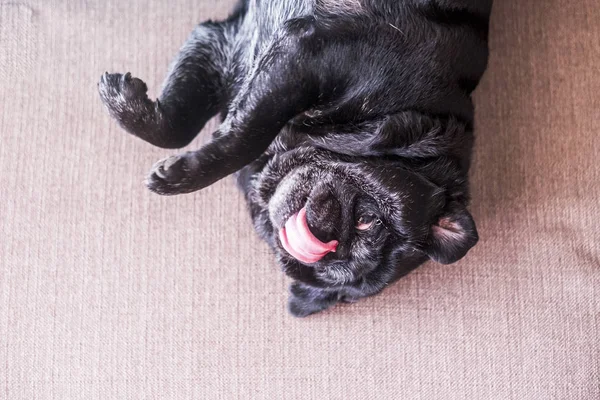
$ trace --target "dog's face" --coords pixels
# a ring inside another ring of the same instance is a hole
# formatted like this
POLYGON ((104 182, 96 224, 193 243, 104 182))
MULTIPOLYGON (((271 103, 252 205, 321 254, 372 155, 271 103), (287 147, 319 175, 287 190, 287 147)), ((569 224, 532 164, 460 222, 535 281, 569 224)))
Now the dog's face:
POLYGON ((327 151, 300 148, 273 157, 255 182, 260 204, 268 213, 273 235, 271 242, 277 247, 284 266, 291 266, 286 271, 296 279, 329 287, 354 283, 368 275, 372 276, 382 270, 410 271, 429 257, 443 263, 451 263, 462 257, 477 242, 477 234, 472 218, 464 208, 446 204, 445 191, 398 162, 341 156, 327 151))

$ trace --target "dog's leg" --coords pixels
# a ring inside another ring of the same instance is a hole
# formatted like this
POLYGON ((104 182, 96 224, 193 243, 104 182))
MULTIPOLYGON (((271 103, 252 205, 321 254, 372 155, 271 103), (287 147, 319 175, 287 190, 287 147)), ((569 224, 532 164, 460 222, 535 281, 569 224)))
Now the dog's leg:
POLYGON ((150 190, 163 195, 171 195, 192 192, 203 188, 239 170, 259 157, 268 147, 286 123, 300 112, 304 111, 317 101, 319 92, 318 82, 313 78, 314 72, 302 67, 298 59, 305 55, 300 47, 303 36, 310 28, 300 29, 300 33, 291 33, 278 42, 262 57, 255 70, 246 80, 231 106, 227 117, 215 135, 215 139, 200 149, 164 159, 155 164, 146 182, 150 190))
POLYGON ((290 295, 288 303, 288 309, 291 314, 296 317, 304 317, 324 310, 336 304, 338 301, 339 296, 337 292, 330 292, 323 289, 311 287, 298 282, 293 282, 290 287, 290 295))
POLYGON ((180 148, 188 144, 198 133, 207 121, 219 111, 224 100, 225 82, 224 70, 228 62, 228 49, 230 38, 234 35, 241 16, 237 15, 222 23, 207 22, 196 27, 173 62, 163 86, 162 93, 156 101, 150 100, 147 95, 147 87, 144 82, 128 74, 104 74, 98 85, 101 98, 109 112, 126 131, 154 145, 165 148, 180 148))

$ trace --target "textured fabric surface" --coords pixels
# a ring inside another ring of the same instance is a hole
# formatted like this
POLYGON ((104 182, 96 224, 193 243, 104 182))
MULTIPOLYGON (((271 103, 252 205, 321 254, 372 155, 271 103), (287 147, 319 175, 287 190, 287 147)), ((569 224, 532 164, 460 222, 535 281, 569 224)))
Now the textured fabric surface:
MULTIPOLYGON (((379 296, 298 321, 284 311, 288 280, 280 273, 265 244, 255 238, 242 199, 229 179, 193 195, 165 198, 149 193, 140 182, 154 161, 168 154, 123 133, 103 110, 95 86, 103 71, 130 72, 146 80, 155 97, 169 62, 196 22, 226 16, 231 0, 118 1, 114 0, 0 0, 0 400, 60 399, 402 399, 447 400, 566 399, 589 400, 600 399, 600 205, 600 7, 597 0, 562 1, 497 0, 492 18, 490 67, 476 95, 478 138, 472 176, 473 210, 482 240, 466 259, 453 266, 426 265, 379 296)), ((214 126, 214 121, 192 146, 199 146, 214 126)))

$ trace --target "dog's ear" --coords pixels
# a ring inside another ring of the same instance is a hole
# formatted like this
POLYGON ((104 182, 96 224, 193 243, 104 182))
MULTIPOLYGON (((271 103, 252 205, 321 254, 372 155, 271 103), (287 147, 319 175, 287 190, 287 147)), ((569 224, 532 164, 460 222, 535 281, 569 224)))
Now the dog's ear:
POLYGON ((471 215, 464 206, 456 204, 452 204, 446 211, 432 226, 428 240, 426 252, 431 259, 442 264, 450 264, 455 262, 464 257, 469 250, 476 244, 479 239, 475 223, 471 215))

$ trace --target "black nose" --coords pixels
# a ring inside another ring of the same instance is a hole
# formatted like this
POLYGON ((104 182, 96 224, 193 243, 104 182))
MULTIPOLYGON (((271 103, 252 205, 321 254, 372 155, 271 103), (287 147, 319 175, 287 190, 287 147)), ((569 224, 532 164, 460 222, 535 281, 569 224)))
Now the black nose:
POLYGON ((339 240, 339 231, 341 224, 341 206, 337 199, 327 190, 323 191, 315 190, 310 196, 306 205, 306 216, 308 225, 311 231, 317 238, 323 242, 328 242, 332 240, 339 240))

